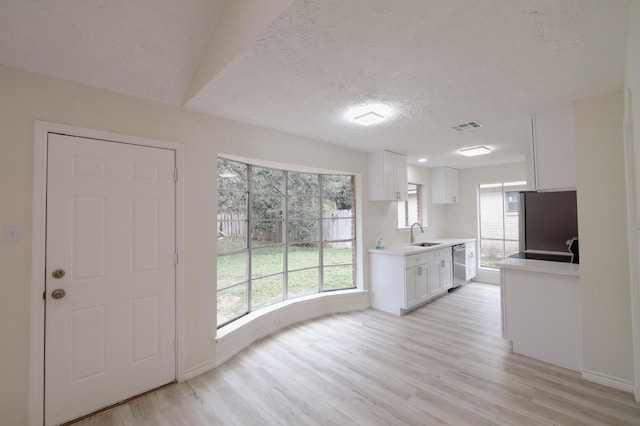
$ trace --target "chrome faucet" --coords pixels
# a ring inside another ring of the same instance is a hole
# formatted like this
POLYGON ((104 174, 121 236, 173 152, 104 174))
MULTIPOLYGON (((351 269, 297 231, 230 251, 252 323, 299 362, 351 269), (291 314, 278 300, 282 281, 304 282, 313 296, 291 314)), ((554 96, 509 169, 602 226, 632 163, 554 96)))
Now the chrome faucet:
POLYGON ((421 233, 425 233, 424 232, 422 225, 420 223, 416 222, 411 225, 410 232, 410 242, 412 245, 415 241, 414 233, 413 233, 415 224, 416 226, 417 224, 420 228, 421 233))

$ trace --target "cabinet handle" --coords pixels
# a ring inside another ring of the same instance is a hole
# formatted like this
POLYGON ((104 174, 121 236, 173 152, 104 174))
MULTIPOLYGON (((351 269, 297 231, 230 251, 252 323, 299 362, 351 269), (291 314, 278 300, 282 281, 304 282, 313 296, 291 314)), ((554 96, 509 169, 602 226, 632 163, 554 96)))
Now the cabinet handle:
POLYGON ((445 267, 445 261, 443 260, 441 260, 441 267, 445 267))
POLYGON ((422 274, 422 267, 419 267, 418 270, 418 275, 421 276, 422 274))

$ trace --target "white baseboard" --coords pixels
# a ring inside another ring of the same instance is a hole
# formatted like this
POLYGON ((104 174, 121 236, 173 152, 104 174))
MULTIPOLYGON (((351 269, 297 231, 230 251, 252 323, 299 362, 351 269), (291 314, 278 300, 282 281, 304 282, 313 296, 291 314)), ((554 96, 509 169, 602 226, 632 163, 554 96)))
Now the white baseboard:
POLYGON ((582 378, 589 381, 600 384, 619 390, 626 392, 633 393, 634 387, 632 382, 627 380, 604 374, 593 371, 583 369, 581 372, 582 378))
POLYGON ((217 367, 216 363, 213 361, 209 361, 205 363, 198 366, 185 371, 183 375, 183 379, 180 381, 186 381, 205 373, 217 367))

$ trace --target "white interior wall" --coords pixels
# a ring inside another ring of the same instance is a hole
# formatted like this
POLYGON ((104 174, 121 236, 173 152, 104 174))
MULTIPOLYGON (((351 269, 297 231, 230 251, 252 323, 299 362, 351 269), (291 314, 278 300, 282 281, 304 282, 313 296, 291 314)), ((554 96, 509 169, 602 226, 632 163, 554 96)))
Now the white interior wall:
POLYGON ((632 0, 630 8, 627 45, 625 81, 625 109, 624 116, 626 120, 627 178, 628 213, 630 246, 630 257, 632 320, 635 380, 634 392, 636 401, 640 402, 640 0, 632 0))
MULTIPOLYGON (((479 184, 519 181, 527 181, 527 167, 525 162, 486 167, 463 169, 459 170, 459 203, 443 205, 446 220, 441 230, 442 237, 463 238, 476 238, 479 242, 478 225, 478 213, 477 192, 479 184)), ((475 281, 499 284, 499 271, 478 268, 478 274, 475 281)), ((480 254, 478 242, 477 248, 478 258, 480 254)))
POLYGON ((582 304, 584 372, 592 376, 629 384, 633 382, 631 319, 629 297, 630 293, 627 234, 624 148, 622 131, 623 115, 623 96, 621 91, 574 102, 576 147, 578 219, 580 246, 580 277, 582 304))
MULTIPOLYGON (((2 342, 2 362, 0 366, 0 411, 3 424, 21 425, 27 423, 27 396, 30 319, 30 282, 34 120, 40 120, 182 143, 185 147, 184 183, 185 187, 185 253, 186 369, 193 368, 216 359, 215 331, 216 171, 216 159, 219 152, 287 164, 352 173, 366 179, 366 154, 186 111, 175 107, 0 66, 0 126, 3 130, 0 162, 2 202, 0 206, 0 224, 18 224, 22 226, 22 241, 18 243, 0 243, 0 267, 3 271, 2 282, 3 297, 0 301, 0 338, 2 342)), ((386 219, 384 212, 361 201, 364 248, 374 246, 376 231, 386 219)), ((368 282, 366 256, 364 260, 364 282, 368 282)))

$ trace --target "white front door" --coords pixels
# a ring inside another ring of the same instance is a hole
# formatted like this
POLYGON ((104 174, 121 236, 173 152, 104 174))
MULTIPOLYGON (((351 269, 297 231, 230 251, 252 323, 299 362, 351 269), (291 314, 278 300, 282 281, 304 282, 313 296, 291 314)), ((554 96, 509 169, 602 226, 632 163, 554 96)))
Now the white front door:
POLYGON ((45 424, 50 425, 73 419, 175 380, 175 184, 174 179, 175 153, 171 150, 61 135, 50 133, 48 137, 46 248, 45 337, 45 424))

